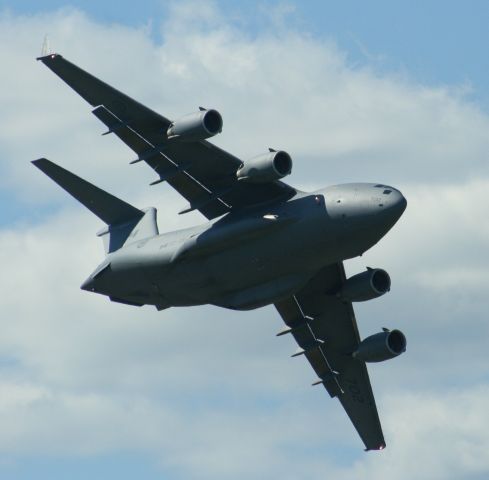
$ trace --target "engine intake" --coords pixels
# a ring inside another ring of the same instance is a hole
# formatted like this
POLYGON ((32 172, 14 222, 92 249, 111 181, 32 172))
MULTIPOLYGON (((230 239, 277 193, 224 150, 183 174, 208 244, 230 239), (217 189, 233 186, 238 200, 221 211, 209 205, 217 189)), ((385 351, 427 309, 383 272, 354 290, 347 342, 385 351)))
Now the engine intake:
POLYGON ((377 268, 374 269, 368 268, 367 271, 357 274, 347 279, 339 293, 340 298, 345 301, 356 302, 366 301, 381 296, 390 291, 391 283, 390 276, 385 270, 377 268))
POLYGON ((370 336, 363 340, 352 354, 354 358, 368 362, 381 362, 396 357, 405 352, 407 343, 404 334, 399 330, 394 330, 390 331, 384 328, 384 331, 370 336))
POLYGON ((289 154, 284 151, 272 151, 269 153, 260 155, 245 162, 238 170, 236 175, 239 180, 255 183, 262 183, 274 181, 282 178, 291 173, 292 167, 292 160, 289 154))
POLYGON ((185 116, 171 123, 167 131, 168 138, 177 138, 183 141, 197 141, 206 139, 216 135, 222 131, 223 121, 220 114, 217 110, 211 109, 209 110, 202 110, 185 116))

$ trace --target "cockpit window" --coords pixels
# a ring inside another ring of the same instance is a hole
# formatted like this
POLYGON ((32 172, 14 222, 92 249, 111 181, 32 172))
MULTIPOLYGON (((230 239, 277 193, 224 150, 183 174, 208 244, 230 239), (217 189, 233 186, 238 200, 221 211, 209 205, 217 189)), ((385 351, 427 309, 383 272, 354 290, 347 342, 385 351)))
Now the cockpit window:
POLYGON ((383 194, 387 195, 391 193, 393 191, 389 189, 387 189, 383 191, 383 194))

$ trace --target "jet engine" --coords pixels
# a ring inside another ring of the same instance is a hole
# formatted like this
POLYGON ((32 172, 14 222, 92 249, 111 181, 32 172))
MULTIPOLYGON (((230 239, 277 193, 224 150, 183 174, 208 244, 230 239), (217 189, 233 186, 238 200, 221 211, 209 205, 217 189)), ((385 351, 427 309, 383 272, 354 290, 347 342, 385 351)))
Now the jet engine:
POLYGON ((269 153, 260 155, 249 160, 243 163, 236 173, 238 180, 256 183, 264 183, 280 179, 291 173, 292 167, 292 160, 289 154, 284 151, 275 151, 271 150, 269 153))
POLYGON ((367 362, 381 362, 398 356, 406 350, 406 339, 403 333, 399 330, 394 330, 390 331, 384 328, 384 331, 370 336, 363 340, 352 354, 354 358, 367 362))
POLYGON ((369 268, 366 271, 355 275, 347 279, 339 293, 339 297, 344 301, 357 302, 366 301, 383 295, 390 290, 391 282, 389 274, 385 270, 376 268, 375 269, 369 268))
POLYGON ((172 122, 167 131, 168 138, 177 138, 183 141, 197 141, 209 138, 221 132, 222 131, 223 121, 221 115, 217 110, 212 109, 208 110, 202 109, 198 112, 192 113, 172 122))

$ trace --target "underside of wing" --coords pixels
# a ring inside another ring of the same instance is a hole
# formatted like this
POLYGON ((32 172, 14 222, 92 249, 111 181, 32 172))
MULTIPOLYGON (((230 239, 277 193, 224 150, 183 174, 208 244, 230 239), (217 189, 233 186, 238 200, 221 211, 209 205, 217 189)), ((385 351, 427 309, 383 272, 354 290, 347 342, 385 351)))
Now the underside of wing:
POLYGON ((376 450, 385 448, 385 442, 365 362, 354 358, 352 354, 358 347, 360 340, 354 313, 351 303, 344 303, 336 295, 345 281, 345 275, 342 263, 323 268, 298 294, 280 302, 275 305, 287 326, 283 333, 292 333, 300 348, 295 355, 305 355, 319 378, 315 384, 323 384, 330 396, 338 398, 352 422, 368 450, 376 450))
POLYGON ((167 131, 173 125, 171 121, 100 80, 57 54, 52 54, 39 58, 42 62, 94 107, 93 114, 108 127, 108 133, 114 133, 135 152, 134 164, 144 161, 156 172, 157 178, 151 184, 167 182, 190 202, 180 213, 184 213, 197 210, 209 219, 217 217, 229 212, 267 203, 286 200, 292 197, 296 192, 291 186, 277 180, 260 183, 251 183, 238 180, 236 173, 244 162, 205 140, 181 141, 178 137, 168 138, 167 131))

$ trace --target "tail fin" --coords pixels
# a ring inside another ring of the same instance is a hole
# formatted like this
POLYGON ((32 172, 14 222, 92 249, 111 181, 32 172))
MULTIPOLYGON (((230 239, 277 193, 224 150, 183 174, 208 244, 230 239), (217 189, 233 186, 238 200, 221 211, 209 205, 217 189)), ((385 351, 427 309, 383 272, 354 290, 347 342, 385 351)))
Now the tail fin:
POLYGON ((38 168, 108 225, 98 235, 103 237, 106 253, 112 252, 120 248, 126 243, 159 234, 156 223, 156 210, 152 208, 142 211, 110 194, 57 165, 46 158, 42 158, 31 162, 38 168))

